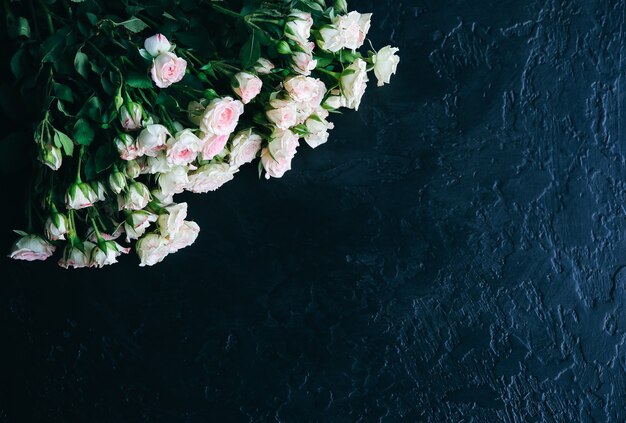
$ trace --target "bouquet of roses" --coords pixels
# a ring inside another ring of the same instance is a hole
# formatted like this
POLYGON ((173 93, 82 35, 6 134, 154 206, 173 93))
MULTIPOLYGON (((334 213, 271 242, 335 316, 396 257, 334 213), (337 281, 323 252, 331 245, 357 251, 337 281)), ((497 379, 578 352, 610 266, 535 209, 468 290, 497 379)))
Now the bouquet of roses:
POLYGON ((200 232, 197 224, 186 220, 187 203, 174 203, 174 196, 185 191, 207 194, 233 179, 239 168, 258 159, 259 174, 269 179, 283 177, 302 141, 313 149, 326 142, 333 127, 328 115, 343 107, 357 110, 368 83, 368 73, 373 71, 379 86, 388 83, 399 62, 396 49, 388 46, 376 51, 361 52, 369 29, 371 15, 348 11, 346 1, 306 0, 200 0, 154 1, 38 0, 38 6, 27 0, 5 3, 6 27, 15 47, 9 62, 20 91, 34 104, 32 136, 39 162, 34 171, 28 204, 28 227, 14 244, 10 258, 25 260, 44 260, 62 248, 59 263, 63 268, 96 267, 114 263, 119 255, 130 252, 122 243, 134 242, 141 266, 157 264, 169 254, 192 244, 200 232))

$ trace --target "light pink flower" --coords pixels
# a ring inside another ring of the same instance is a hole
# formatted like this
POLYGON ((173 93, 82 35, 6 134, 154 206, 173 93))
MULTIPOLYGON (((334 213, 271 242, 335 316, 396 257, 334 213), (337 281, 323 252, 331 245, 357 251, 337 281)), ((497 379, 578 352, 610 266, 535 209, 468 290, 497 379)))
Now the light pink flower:
POLYGON ((234 75, 237 82, 235 87, 233 84, 233 91, 240 97, 243 104, 247 104, 255 98, 261 91, 262 85, 262 81, 258 76, 245 72, 241 72, 234 75))
POLYGON ((32 234, 25 234, 15 242, 9 255, 10 258, 18 260, 32 261, 41 260, 45 260, 52 255, 56 247, 51 244, 40 236, 32 234))
POLYGON ((191 221, 184 221, 180 228, 174 237, 170 239, 169 249, 170 253, 174 253, 181 249, 191 245, 195 242, 199 233, 200 228, 195 222, 191 221))
POLYGON ((189 164, 195 160, 201 145, 201 140, 189 129, 185 129, 185 130, 178 132, 175 136, 170 138, 167 142, 167 162, 173 165, 185 165, 189 164))
POLYGON ((229 156, 229 162, 232 167, 238 168, 244 164, 252 162, 255 158, 261 147, 262 140, 261 136, 253 132, 251 128, 240 132, 233 138, 229 156))
POLYGON ((180 81, 184 77, 187 65, 187 62, 183 59, 178 57, 172 53, 167 52, 159 55, 153 60, 153 65, 151 69, 151 76, 156 85, 160 88, 166 88, 175 83, 180 81))
POLYGON ((292 99, 277 99, 277 98, 270 101, 270 105, 272 108, 265 113, 269 121, 273 123, 279 128, 285 130, 297 124, 297 105, 292 99))
POLYGON ((282 177, 284 173, 291 169, 291 162, 296 153, 298 145, 298 136, 289 130, 276 130, 273 135, 268 147, 264 148, 261 155, 261 162, 266 172, 265 176, 267 180, 271 177, 278 178, 282 177))
POLYGON ((168 39, 162 34, 157 34, 153 36, 148 38, 144 42, 144 48, 151 56, 156 57, 161 54, 169 52, 172 48, 172 46, 168 39))
POLYGON ((170 134, 165 126, 158 124, 152 124, 146 126, 140 133, 137 139, 137 144, 140 154, 152 157, 156 157, 160 151, 166 149, 166 142, 167 138, 170 134))
POLYGON ((233 179, 235 171, 227 163, 213 163, 201 167, 189 175, 189 182, 186 188, 188 190, 195 193, 205 193, 211 191, 215 191, 227 182, 233 179))
POLYGON ((232 99, 231 97, 216 98, 210 102, 203 115, 200 124, 200 129, 207 134, 222 135, 230 135, 234 130, 237 125, 239 118, 244 111, 244 107, 241 101, 232 99))
POLYGON ((206 161, 210 160, 223 151, 228 141, 229 135, 211 135, 206 137, 203 141, 204 144, 201 147, 200 154, 202 160, 206 161))

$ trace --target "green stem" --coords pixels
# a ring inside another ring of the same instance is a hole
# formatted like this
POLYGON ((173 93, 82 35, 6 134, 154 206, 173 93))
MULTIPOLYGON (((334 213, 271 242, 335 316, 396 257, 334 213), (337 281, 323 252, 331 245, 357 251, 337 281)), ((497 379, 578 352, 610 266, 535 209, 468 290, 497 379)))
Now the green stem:
POLYGON ((85 147, 81 146, 80 150, 79 155, 77 170, 76 179, 76 183, 82 183, 81 175, 81 171, 83 158, 85 147))
POLYGON ((316 68, 315 71, 319 71, 323 73, 327 74, 338 80, 341 78, 341 74, 336 72, 329 71, 323 68, 316 68))

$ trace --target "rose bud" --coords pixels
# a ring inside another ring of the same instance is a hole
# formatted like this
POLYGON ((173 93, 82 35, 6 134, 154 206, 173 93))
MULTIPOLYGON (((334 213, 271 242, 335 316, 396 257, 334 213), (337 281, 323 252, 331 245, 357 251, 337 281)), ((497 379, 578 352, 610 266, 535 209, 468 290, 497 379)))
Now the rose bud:
POLYGON ((69 230, 69 223, 68 219, 64 214, 58 213, 52 213, 48 218, 45 224, 46 237, 51 240, 65 240, 65 234, 67 234, 69 230))
POLYGON ((128 191, 122 195, 118 195, 118 205, 120 210, 124 209, 129 210, 141 210, 147 205, 151 197, 149 189, 142 183, 134 181, 129 184, 128 191))
POLYGON ((164 35, 160 34, 157 34, 153 36, 148 38, 144 41, 144 48, 151 56, 156 57, 160 54, 170 52, 172 46, 168 39, 164 35))
POLYGON ((157 215, 149 212, 142 210, 132 212, 128 215, 124 223, 124 228, 126 235, 126 239, 128 243, 133 239, 138 239, 143 235, 150 224, 157 221, 157 215))
POLYGON ((268 60, 264 58, 259 58, 255 65, 254 69, 257 73, 261 75, 265 75, 270 74, 275 67, 273 63, 268 60))
POLYGON ((377 86, 382 86, 390 83, 391 75, 395 74, 399 63, 400 59, 396 54, 399 50, 398 48, 393 48, 390 46, 385 46, 373 57, 374 71, 376 77, 378 81, 377 86))
POLYGON ((98 201, 105 201, 106 199, 106 189, 104 183, 100 181, 96 181, 91 183, 91 185, 93 189, 97 196, 98 201))
POLYGON ((299 11, 294 11, 289 15, 287 23, 285 25, 285 33, 286 37, 300 44, 303 44, 307 42, 310 36, 310 31, 313 24, 313 20, 311 14, 299 11))
POLYGON ((258 76, 245 72, 240 72, 235 75, 235 81, 232 86, 233 90, 242 100, 243 104, 247 104, 255 98, 261 91, 262 85, 262 81, 258 76))
POLYGON ((90 207, 99 199, 97 194, 88 183, 79 182, 81 183, 75 183, 70 186, 66 193, 66 204, 68 209, 80 209, 90 207))
POLYGON ((141 155, 137 145, 135 141, 131 135, 127 134, 121 134, 113 140, 121 158, 127 161, 134 160, 141 155))
POLYGON ((107 241, 101 240, 91 251, 89 256, 90 266, 100 268, 106 265, 117 263, 116 258, 122 254, 127 254, 130 250, 129 248, 125 248, 113 240, 107 241))
POLYGON ((128 131, 136 130, 142 128, 143 111, 143 107, 139 104, 134 102, 130 102, 130 103, 123 105, 120 110, 120 122, 123 128, 128 131))
POLYGON ((51 244, 40 236, 38 235, 22 233, 22 236, 14 244, 8 257, 18 260, 34 261, 37 260, 45 260, 52 255, 56 247, 51 244))
POLYGON ((136 161, 134 160, 132 161, 128 161, 126 164, 126 174, 129 178, 134 179, 138 177, 141 173, 142 169, 140 164, 136 161))
POLYGON ((187 210, 188 206, 187 203, 182 203, 178 204, 175 204, 165 207, 165 211, 159 215, 158 220, 159 231, 162 236, 170 239, 174 237, 182 226, 183 222, 187 215, 187 210))
POLYGON ((116 169, 113 173, 110 174, 109 179, 109 186, 114 193, 118 194, 127 187, 127 181, 126 177, 123 173, 116 169))
POLYGON ((41 151, 41 154, 39 158, 40 161, 51 169, 55 171, 61 167, 62 163, 62 155, 61 150, 57 147, 51 144, 46 144, 41 151))
POLYGON ((59 266, 67 269, 71 267, 74 268, 82 268, 89 267, 89 257, 92 250, 95 246, 94 244, 86 240, 83 244, 83 250, 70 244, 66 246, 64 251, 63 256, 58 262, 59 266))

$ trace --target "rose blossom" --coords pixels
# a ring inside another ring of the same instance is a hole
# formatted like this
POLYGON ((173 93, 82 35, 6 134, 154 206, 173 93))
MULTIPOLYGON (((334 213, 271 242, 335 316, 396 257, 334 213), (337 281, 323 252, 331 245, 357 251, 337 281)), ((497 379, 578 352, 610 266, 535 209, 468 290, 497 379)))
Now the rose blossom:
POLYGON ((266 172, 265 176, 268 180, 270 177, 279 178, 283 176, 285 172, 291 169, 291 162, 296 153, 296 149, 298 146, 298 136, 289 130, 276 130, 273 135, 268 147, 264 148, 261 155, 261 162, 266 172))
POLYGON ((175 236, 181 227, 186 216, 188 207, 187 203, 181 203, 179 204, 173 204, 165 207, 163 213, 159 214, 157 222, 161 236, 170 239, 175 236))
POLYGON ((312 52, 308 51, 297 51, 291 56, 292 62, 292 69, 296 72, 303 75, 307 76, 311 74, 311 71, 315 69, 317 65, 317 60, 313 60, 312 52))
POLYGON ((262 85, 262 81, 258 76, 245 72, 240 72, 235 75, 236 84, 233 85, 233 91, 240 97, 243 104, 247 104, 255 98, 261 91, 262 85))
POLYGON ((394 48, 390 46, 386 46, 381 49, 378 52, 373 58, 375 75, 378 81, 377 86, 382 86, 390 83, 391 75, 395 74, 399 63, 400 59, 396 54, 399 50, 398 48, 394 48))
POLYGON ((157 221, 157 215, 151 213, 144 210, 138 210, 140 211, 135 211, 129 214, 124 222, 124 230, 126 234, 126 239, 128 243, 133 239, 138 239, 144 234, 146 229, 149 227, 151 223, 157 221))
POLYGON ((39 159, 40 161, 54 171, 58 170, 62 164, 62 153, 60 149, 54 145, 50 144, 46 144, 42 149, 39 159))
POLYGON ((189 182, 186 188, 189 191, 196 193, 205 193, 211 191, 215 191, 227 182, 233 179, 235 170, 225 163, 212 163, 201 167, 189 175, 189 182))
POLYGON ((340 79, 341 90, 344 97, 346 107, 356 110, 358 110, 362 97, 365 92, 368 80, 367 73, 367 65, 365 61, 359 58, 358 58, 349 66, 345 70, 340 79))
POLYGON ((172 46, 168 39, 163 35, 161 34, 157 34, 153 36, 148 38, 144 42, 144 48, 151 56, 156 57, 163 53, 167 53, 171 50, 172 46))
POLYGON ((222 135, 229 135, 236 128, 240 115, 244 112, 244 107, 241 101, 232 99, 231 97, 216 98, 210 102, 203 115, 200 125, 200 129, 207 134, 222 135))
POLYGON ((72 184, 67 191, 65 199, 67 208, 70 209, 80 209, 93 206, 93 203, 97 202, 98 198, 97 194, 89 184, 81 182, 72 184))
POLYGON ((317 79, 301 75, 289 78, 284 83, 284 87, 285 89, 293 100, 299 103, 317 103, 313 106, 317 107, 320 104, 323 97, 326 92, 326 88, 324 83, 318 79, 317 79))
POLYGON ((94 244, 86 240, 83 244, 83 251, 77 247, 73 247, 70 243, 66 246, 64 251, 63 256, 58 262, 59 266, 60 266, 66 269, 70 267, 75 268, 84 268, 89 266, 89 257, 92 250, 95 246, 94 244))
POLYGON ((187 63, 184 59, 178 57, 172 53, 167 52, 158 55, 153 61, 151 72, 152 79, 159 88, 166 88, 173 84, 182 80, 185 74, 187 63))
POLYGON ((287 22, 285 25, 285 35, 290 39, 300 44, 306 43, 310 37, 310 31, 313 24, 313 20, 311 14, 295 10, 289 16, 287 22))
POLYGON ((136 245, 136 251, 140 259, 140 266, 151 266, 160 262, 170 253, 169 244, 168 240, 155 233, 148 233, 139 239, 136 245))
POLYGON ((175 235, 170 241, 169 248, 170 253, 174 253, 181 249, 191 245, 195 242, 199 233, 200 229, 196 223, 192 221, 183 221, 181 226, 175 235))
POLYGON ((254 69, 258 74, 262 75, 266 75, 271 73, 272 69, 276 68, 275 67, 273 63, 272 63, 268 60, 264 58, 259 58, 256 64, 255 65, 254 69))
POLYGON ((311 148, 315 148, 324 143, 328 141, 329 135, 328 130, 334 128, 334 124, 325 120, 323 117, 314 115, 305 122, 306 126, 309 133, 304 136, 305 141, 311 148))
POLYGON ((344 42, 342 38, 341 33, 336 26, 332 25, 328 25, 321 28, 319 32, 321 38, 317 40, 319 45, 321 49, 335 53, 342 49, 344 45, 344 42))
POLYGON ((195 160, 199 149, 201 145, 201 141, 190 129, 186 129, 179 132, 167 141, 167 162, 173 165, 185 165, 189 164, 195 160))
POLYGON ((113 140, 115 144, 121 159, 128 161, 134 160, 141 155, 140 151, 132 136, 128 134, 121 134, 113 140))
POLYGON ((142 127, 143 108, 140 104, 133 102, 123 105, 120 109, 120 122, 123 128, 128 131, 136 130, 142 127))
POLYGON ((165 126, 158 124, 149 124, 140 133, 137 139, 137 145, 139 149, 140 155, 146 155, 154 158, 158 153, 160 151, 166 148, 165 144, 167 139, 170 134, 165 126))
POLYGON ((23 234, 14 244, 8 257, 18 260, 34 261, 37 260, 45 260, 52 255, 56 248, 56 247, 51 244, 40 236, 33 234, 23 234))
POLYGON ((170 172, 166 173, 160 174, 158 178, 158 182, 163 195, 166 197, 183 192, 189 181, 187 171, 189 170, 183 166, 174 166, 170 172))
POLYGON ((119 210, 141 210, 147 205, 150 200, 150 192, 146 185, 136 181, 134 181, 129 184, 128 191, 123 194, 118 196, 118 204, 119 210))
POLYGON ((165 151, 161 151, 159 154, 154 157, 147 157, 145 161, 145 165, 142 169, 142 174, 149 174, 166 173, 170 172, 173 166, 168 159, 165 151))
POLYGON ((95 267, 100 268, 106 265, 117 263, 116 258, 122 254, 127 254, 130 250, 129 248, 125 248, 116 242, 111 240, 109 241, 102 241, 93 247, 89 255, 89 263, 90 267, 95 267))
POLYGON ((287 99, 285 100, 276 98, 270 101, 270 105, 272 108, 265 113, 269 121, 275 124, 279 128, 285 130, 297 124, 297 105, 294 101, 287 99))
POLYGON ((210 160, 223 151, 228 141, 228 135, 211 135, 204 138, 202 142, 204 143, 201 147, 200 155, 202 160, 206 161, 210 160))
POLYGON ((64 214, 58 213, 52 213, 46 221, 45 226, 46 237, 51 240, 65 240, 65 236, 69 231, 69 223, 68 219, 64 214))
POLYGON ((371 24, 371 13, 365 14, 361 14, 355 11, 353 11, 345 15, 337 16, 333 21, 333 23, 338 30, 342 41, 342 48, 346 48, 355 50, 362 46, 371 24))
POLYGON ((232 141, 232 146, 230 150, 229 161, 231 167, 238 168, 244 164, 252 162, 256 157, 257 154, 261 147, 262 140, 261 136, 253 132, 251 128, 247 130, 243 131, 236 134, 232 141))

